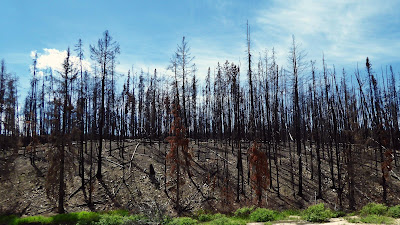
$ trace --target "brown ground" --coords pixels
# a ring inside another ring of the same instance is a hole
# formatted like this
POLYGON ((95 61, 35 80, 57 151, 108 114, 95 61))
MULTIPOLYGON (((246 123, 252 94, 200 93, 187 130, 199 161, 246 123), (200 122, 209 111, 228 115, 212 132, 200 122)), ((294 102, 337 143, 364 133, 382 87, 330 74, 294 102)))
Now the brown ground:
MULTIPOLYGON (((67 212, 87 210, 108 210, 120 207, 154 216, 165 214, 175 215, 174 205, 173 201, 175 185, 167 171, 167 186, 164 185, 164 156, 169 147, 168 143, 155 143, 151 145, 147 142, 141 141, 133 156, 138 140, 127 140, 125 144, 124 161, 120 157, 116 141, 111 144, 112 153, 109 157, 110 142, 106 142, 104 152, 104 161, 103 184, 94 178, 93 189, 93 198, 94 206, 90 208, 86 204, 82 191, 77 191, 80 186, 80 179, 78 172, 76 154, 69 154, 72 163, 68 182, 65 207, 67 212), (150 163, 155 167, 155 179, 150 179, 149 172, 150 163), (133 154, 132 164, 129 162, 133 154)), ((232 155, 230 145, 211 142, 190 143, 193 150, 193 159, 191 172, 193 177, 192 183, 185 174, 181 204, 189 211, 194 212, 199 209, 210 210, 229 213, 239 207, 256 203, 254 194, 247 182, 247 170, 246 151, 249 143, 242 143, 245 188, 244 193, 240 195, 240 202, 236 202, 236 157, 237 148, 232 155), (224 166, 228 168, 228 180, 225 179, 224 166), (223 159, 226 151, 229 160, 223 159)), ((36 162, 37 168, 33 167, 30 163, 28 155, 24 156, 24 147, 14 152, 0 153, 0 214, 9 213, 24 215, 51 214, 56 211, 55 204, 47 199, 45 185, 48 166, 46 152, 52 150, 46 145, 39 145, 36 162)), ((272 182, 273 188, 264 193, 263 207, 277 209, 302 208, 315 203, 324 202, 332 208, 339 207, 336 191, 332 188, 332 184, 328 161, 323 161, 323 199, 315 200, 315 192, 317 188, 316 159, 315 152, 313 162, 314 172, 311 180, 310 152, 303 156, 304 166, 304 194, 302 198, 296 195, 298 185, 293 186, 291 180, 291 170, 288 146, 280 146, 278 163, 281 198, 277 197, 276 173, 275 164, 272 159, 272 182)), ((369 202, 381 202, 380 171, 376 169, 373 150, 362 149, 355 152, 356 184, 356 201, 358 209, 369 202)), ((388 205, 400 204, 400 181, 395 178, 390 178, 388 186, 388 205)), ((294 158, 294 180, 297 184, 297 162, 294 158)), ((346 198, 347 185, 343 197, 343 206, 345 210, 348 204, 346 198)), ((85 167, 86 178, 89 178, 89 164, 87 159, 85 167)), ((400 168, 393 166, 394 174, 400 174, 400 168)), ((345 172, 341 177, 345 182, 345 172)), ((97 169, 94 167, 92 176, 97 169)), ((89 151, 84 157, 88 158, 89 151)), ((94 149, 93 155, 97 154, 94 149)), ((326 151, 324 155, 327 160, 326 151)))

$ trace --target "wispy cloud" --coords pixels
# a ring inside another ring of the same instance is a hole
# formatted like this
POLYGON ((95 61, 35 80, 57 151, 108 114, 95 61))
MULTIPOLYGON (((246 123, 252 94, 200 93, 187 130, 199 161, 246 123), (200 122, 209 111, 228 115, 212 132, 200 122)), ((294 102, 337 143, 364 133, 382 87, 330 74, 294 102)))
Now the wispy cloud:
POLYGON ((296 41, 301 42, 308 53, 310 59, 320 59, 324 51, 325 57, 332 63, 343 65, 347 65, 362 61, 368 56, 382 63, 388 63, 387 59, 396 56, 400 50, 400 45, 398 41, 400 37, 399 22, 399 15, 396 9, 400 7, 400 2, 395 0, 381 1, 375 1, 369 0, 365 1, 349 0, 317 1, 313 0, 290 0, 286 1, 273 1, 271 5, 259 10, 256 15, 256 25, 258 29, 255 34, 258 46, 262 46, 266 39, 276 47, 278 51, 285 53, 289 49, 292 34, 296 36, 296 41), (266 38, 258 38, 263 36, 266 38))

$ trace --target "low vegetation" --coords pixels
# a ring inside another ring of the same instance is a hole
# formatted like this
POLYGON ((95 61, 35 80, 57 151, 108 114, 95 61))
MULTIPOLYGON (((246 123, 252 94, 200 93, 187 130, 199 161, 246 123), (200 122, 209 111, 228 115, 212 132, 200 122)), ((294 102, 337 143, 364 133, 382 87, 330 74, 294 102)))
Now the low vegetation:
POLYGON ((278 213, 272 210, 263 208, 257 208, 255 211, 250 214, 250 218, 252 221, 259 222, 264 222, 273 221, 277 219, 278 213))
POLYGON ((386 224, 395 224, 396 219, 400 217, 400 205, 389 207, 382 204, 370 203, 363 207, 360 211, 347 214, 341 211, 334 211, 322 204, 313 205, 302 211, 296 210, 289 210, 279 211, 263 208, 245 207, 237 209, 232 215, 227 215, 219 213, 214 214, 203 210, 196 211, 192 216, 178 217, 175 218, 165 217, 156 221, 143 215, 137 214, 132 214, 128 211, 124 210, 117 210, 105 212, 79 212, 49 216, 42 216, 42 215, 26 217, 18 217, 14 215, 0 216, 0 225, 15 225, 32 224, 51 225, 55 224, 76 225, 133 225, 152 224, 175 225, 192 225, 196 224, 213 225, 244 225, 250 222, 263 222, 266 224, 271 224, 275 221, 290 220, 303 220, 317 223, 326 222, 335 217, 344 217, 348 222, 353 223, 386 224))
POLYGON ((88 212, 84 211, 80 212, 64 214, 60 214, 52 216, 42 216, 18 217, 13 215, 9 216, 0 216, 0 224, 16 225, 29 224, 64 224, 68 225, 72 224, 83 225, 108 225, 131 224, 146 224, 146 222, 150 221, 148 218, 142 215, 131 215, 128 211, 122 210, 115 210, 117 211, 101 212, 88 212))
POLYGON ((346 221, 353 223, 361 223, 382 224, 392 224, 395 222, 395 218, 400 218, 400 205, 397 205, 392 207, 388 207, 382 204, 374 203, 370 203, 366 205, 359 211, 359 217, 346 217, 346 221))
POLYGON ((400 205, 395 205, 397 206, 390 207, 388 210, 388 216, 395 218, 400 218, 400 205))
POLYGON ((388 210, 388 207, 382 204, 372 203, 370 203, 366 205, 360 210, 360 215, 363 216, 372 215, 376 215, 381 216, 386 214, 388 210))
POLYGON ((325 222, 329 220, 330 218, 334 217, 334 213, 329 209, 325 207, 325 205, 321 203, 321 204, 314 205, 307 208, 302 214, 302 218, 310 222, 325 222))

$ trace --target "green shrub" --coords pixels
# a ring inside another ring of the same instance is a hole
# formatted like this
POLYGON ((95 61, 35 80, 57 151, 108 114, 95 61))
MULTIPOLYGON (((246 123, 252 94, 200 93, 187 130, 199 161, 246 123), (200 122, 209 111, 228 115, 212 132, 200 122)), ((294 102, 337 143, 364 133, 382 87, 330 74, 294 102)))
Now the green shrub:
POLYGON ((169 216, 167 215, 166 215, 162 218, 161 223, 163 225, 167 225, 171 223, 173 219, 169 216))
POLYGON ((337 218, 346 216, 346 213, 343 211, 339 211, 341 210, 337 211, 333 211, 332 214, 332 218, 337 218))
POLYGON ((277 214, 275 211, 263 208, 258 208, 250 214, 250 218, 252 221, 259 222, 263 222, 272 221, 276 219, 277 215, 277 214))
POLYGON ((197 215, 197 219, 202 222, 205 222, 213 220, 214 218, 212 214, 200 214, 198 217, 197 215))
POLYGON ((373 215, 385 215, 387 211, 387 207, 385 205, 381 204, 374 203, 370 203, 366 205, 361 209, 360 213, 362 216, 373 215))
POLYGON ((305 210, 303 212, 302 218, 310 222, 323 222, 328 221, 331 217, 332 219, 333 214, 330 209, 326 209, 323 203, 319 204, 310 206, 305 210))
POLYGON ((73 224, 75 225, 78 221, 78 214, 76 213, 71 213, 67 214, 58 214, 54 216, 52 216, 53 221, 51 222, 54 224, 73 224))
POLYGON ((400 205, 395 205, 397 206, 390 207, 388 210, 388 216, 395 218, 400 218, 400 205))
POLYGON ((369 216, 363 217, 359 220, 364 223, 381 224, 392 224, 394 223, 394 219, 389 217, 383 216, 373 214, 371 215, 367 215, 369 216))
POLYGON ((251 207, 246 207, 240 208, 235 211, 234 216, 240 218, 248 218, 252 211, 254 211, 254 207, 253 206, 251 207))
POLYGON ((234 219, 226 217, 227 216, 224 216, 213 220, 211 223, 211 224, 216 225, 244 225, 247 224, 243 221, 234 220, 234 219))
POLYGON ((211 216, 214 218, 212 218, 213 220, 221 218, 226 217, 226 215, 219 213, 217 213, 211 216))
POLYGON ((193 225, 198 224, 197 220, 193 219, 189 217, 182 217, 178 218, 174 218, 170 223, 169 221, 168 225, 193 225))

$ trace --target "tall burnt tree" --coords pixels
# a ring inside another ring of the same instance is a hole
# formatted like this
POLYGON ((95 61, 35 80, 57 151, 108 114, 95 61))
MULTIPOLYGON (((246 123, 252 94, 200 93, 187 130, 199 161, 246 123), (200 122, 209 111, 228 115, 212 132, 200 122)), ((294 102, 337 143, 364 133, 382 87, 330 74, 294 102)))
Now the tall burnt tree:
MULTIPOLYGON (((4 123, 2 119, 3 117, 4 108, 5 104, 5 97, 6 79, 6 65, 4 59, 1 60, 0 75, 0 137, 2 137, 3 133, 3 129, 4 123)), ((3 150, 3 145, 2 148, 3 150)), ((3 141, 2 142, 3 144, 3 141)))
POLYGON ((103 138, 105 115, 105 94, 106 80, 109 73, 110 68, 114 59, 115 59, 116 55, 120 53, 120 48, 118 43, 114 41, 107 30, 103 33, 103 38, 98 40, 97 46, 90 45, 91 56, 92 60, 96 61, 100 65, 101 81, 101 96, 99 126, 98 130, 99 136, 98 138, 99 140, 98 154, 97 165, 98 163, 96 177, 101 180, 102 176, 102 158, 103 142, 103 138))
POLYGON ((66 57, 62 65, 63 69, 60 73, 61 78, 59 81, 60 85, 59 92, 59 98, 54 100, 54 108, 53 117, 54 126, 52 130, 52 137, 55 148, 49 155, 50 164, 48 170, 46 181, 46 186, 47 194, 50 199, 57 199, 58 204, 57 209, 57 213, 65 213, 64 205, 66 192, 66 184, 65 180, 66 168, 66 161, 67 157, 67 153, 71 153, 72 138, 71 134, 73 128, 69 126, 68 121, 73 108, 70 101, 71 94, 70 89, 72 82, 76 79, 77 73, 73 71, 73 66, 71 60, 70 49, 68 48, 66 57), (66 152, 66 147, 70 151, 66 152))
POLYGON ((251 66, 252 62, 251 60, 251 56, 250 43, 251 45, 250 38, 250 28, 248 24, 247 25, 247 53, 248 69, 248 73, 247 71, 248 77, 249 86, 250 106, 249 125, 250 137, 253 138, 254 136, 256 131, 255 122, 255 114, 254 97, 253 76, 251 66))
POLYGON ((177 61, 176 62, 179 70, 179 74, 182 80, 181 84, 182 94, 183 118, 183 123, 186 128, 188 128, 187 107, 187 90, 189 89, 187 84, 189 77, 191 73, 191 68, 193 68, 193 61, 194 57, 192 55, 191 57, 190 48, 188 45, 188 43, 185 39, 185 37, 183 37, 180 45, 178 45, 176 52, 176 57, 177 61))
POLYGON ((293 116, 294 128, 296 144, 298 163, 298 194, 301 198, 303 195, 303 171, 302 173, 303 167, 302 161, 301 142, 301 114, 299 94, 299 74, 304 69, 304 64, 302 64, 302 60, 304 57, 303 53, 299 49, 298 45, 296 45, 295 38, 296 37, 292 36, 292 46, 289 54, 289 58, 291 65, 291 71, 293 78, 293 116))
POLYGON ((85 162, 84 153, 85 131, 85 125, 84 116, 86 108, 85 109, 86 103, 86 98, 85 86, 86 80, 84 76, 83 63, 84 56, 82 47, 82 41, 80 38, 75 46, 75 50, 79 59, 79 77, 80 75, 79 93, 77 105, 77 118, 79 121, 79 142, 80 140, 79 147, 79 174, 81 177, 81 187, 83 194, 86 200, 85 181, 85 165, 84 167, 85 162))

